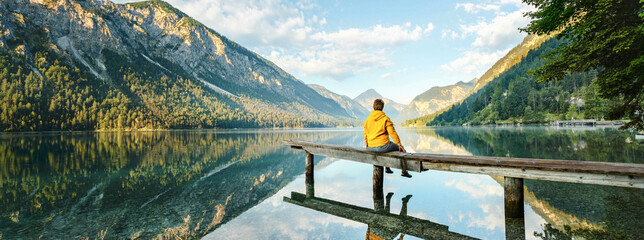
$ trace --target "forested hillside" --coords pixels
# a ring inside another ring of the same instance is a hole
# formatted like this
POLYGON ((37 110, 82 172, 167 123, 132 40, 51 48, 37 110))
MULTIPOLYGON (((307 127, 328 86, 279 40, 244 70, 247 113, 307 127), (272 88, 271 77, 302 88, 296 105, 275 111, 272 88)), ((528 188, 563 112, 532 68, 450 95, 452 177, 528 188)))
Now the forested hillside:
POLYGON ((493 124, 502 122, 521 123, 543 123, 557 119, 576 119, 587 118, 598 119, 607 118, 607 114, 617 102, 599 97, 598 90, 594 82, 598 74, 598 70, 569 74, 563 80, 544 83, 534 82, 534 77, 529 72, 544 65, 545 61, 541 56, 564 43, 560 40, 553 38, 544 43, 538 48, 529 52, 522 61, 497 77, 483 88, 460 103, 453 106, 444 112, 415 119, 408 122, 413 125, 432 125, 493 124))

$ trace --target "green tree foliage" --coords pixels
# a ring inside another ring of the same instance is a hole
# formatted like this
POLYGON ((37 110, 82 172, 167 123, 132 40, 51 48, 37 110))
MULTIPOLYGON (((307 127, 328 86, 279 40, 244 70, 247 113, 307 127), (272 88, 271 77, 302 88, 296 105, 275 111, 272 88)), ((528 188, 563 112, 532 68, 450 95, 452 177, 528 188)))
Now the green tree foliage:
POLYGON ((135 127, 155 126, 159 122, 149 117, 145 110, 133 105, 122 93, 111 88, 105 83, 97 79, 86 71, 68 65, 48 52, 38 52, 34 54, 36 66, 30 66, 24 56, 0 50, 0 77, 2 81, 0 85, 0 130, 5 131, 75 130, 82 130, 104 128, 123 128, 125 124, 135 127), (130 123, 140 116, 137 124, 130 123))
MULTIPOLYGON (((544 34, 561 31, 557 38, 566 40, 568 44, 563 44, 545 56, 549 60, 545 65, 534 71, 537 76, 537 81, 563 80, 569 72, 584 72, 599 68, 604 68, 597 76, 596 84, 598 88, 591 93, 620 102, 610 112, 611 118, 629 117, 632 121, 625 126, 643 130, 644 124, 644 1, 636 0, 597 0, 593 1, 537 0, 524 0, 524 2, 535 6, 537 10, 526 15, 532 17, 532 22, 522 30, 529 33, 544 34)), ((593 107, 601 108, 596 102, 593 107)))

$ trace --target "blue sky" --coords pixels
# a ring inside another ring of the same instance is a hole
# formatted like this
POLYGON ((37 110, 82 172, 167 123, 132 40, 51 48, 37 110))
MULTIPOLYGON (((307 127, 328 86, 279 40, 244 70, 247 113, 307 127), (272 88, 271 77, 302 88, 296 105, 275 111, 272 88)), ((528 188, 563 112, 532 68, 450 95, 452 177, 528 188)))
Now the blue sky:
POLYGON ((367 1, 265 0, 165 0, 169 3, 223 35, 272 61, 285 70, 306 83, 320 84, 333 91, 352 98, 372 87, 384 96, 402 103, 408 103, 417 95, 434 86, 442 86, 470 80, 481 75, 501 57, 520 42, 526 34, 517 30, 530 22, 522 13, 532 10, 519 0, 443 1, 394 1, 372 0, 367 1))

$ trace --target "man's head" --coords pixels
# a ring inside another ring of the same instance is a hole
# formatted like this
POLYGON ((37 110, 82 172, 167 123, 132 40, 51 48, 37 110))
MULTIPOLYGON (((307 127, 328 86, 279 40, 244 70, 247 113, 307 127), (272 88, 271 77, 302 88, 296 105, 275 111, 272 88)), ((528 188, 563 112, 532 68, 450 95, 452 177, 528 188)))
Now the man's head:
POLYGON ((378 110, 382 111, 384 108, 384 101, 381 99, 375 99, 373 105, 374 110, 378 110))

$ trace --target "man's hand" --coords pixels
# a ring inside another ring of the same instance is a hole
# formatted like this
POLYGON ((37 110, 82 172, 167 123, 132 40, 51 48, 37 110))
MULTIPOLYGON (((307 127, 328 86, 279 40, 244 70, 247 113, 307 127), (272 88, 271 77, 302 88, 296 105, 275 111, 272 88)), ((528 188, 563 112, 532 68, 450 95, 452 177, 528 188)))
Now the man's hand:
POLYGON ((402 153, 406 153, 406 151, 402 145, 399 145, 399 151, 404 152, 402 153))

